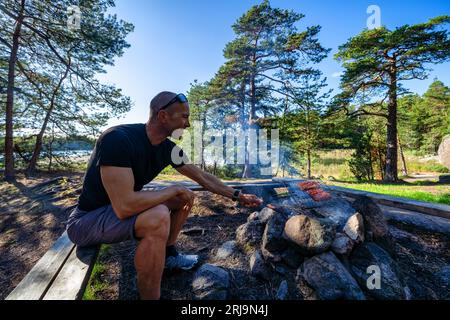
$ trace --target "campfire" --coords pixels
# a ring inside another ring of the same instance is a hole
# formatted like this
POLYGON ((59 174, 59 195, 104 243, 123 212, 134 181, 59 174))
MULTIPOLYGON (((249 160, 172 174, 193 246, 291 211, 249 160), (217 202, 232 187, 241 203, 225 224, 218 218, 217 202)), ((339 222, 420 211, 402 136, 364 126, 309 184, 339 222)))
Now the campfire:
MULTIPOLYGON (((227 258, 228 251, 232 252, 234 245, 248 255, 249 272, 254 276, 270 281, 274 274, 295 272, 295 286, 300 292, 304 299, 408 299, 410 295, 409 290, 399 272, 397 264, 392 257, 393 251, 386 221, 379 207, 370 198, 362 197, 351 203, 345 199, 333 195, 317 182, 307 181, 299 183, 291 182, 282 187, 272 189, 269 194, 262 195, 267 204, 264 208, 249 215, 247 221, 236 230, 236 241, 225 243, 220 254, 227 258)), ((193 283, 194 292, 199 299, 225 299, 227 286, 229 282, 228 275, 221 269, 211 264, 206 264, 199 269, 193 283)), ((276 296, 280 299, 289 299, 289 292, 287 282, 283 280, 276 296)))

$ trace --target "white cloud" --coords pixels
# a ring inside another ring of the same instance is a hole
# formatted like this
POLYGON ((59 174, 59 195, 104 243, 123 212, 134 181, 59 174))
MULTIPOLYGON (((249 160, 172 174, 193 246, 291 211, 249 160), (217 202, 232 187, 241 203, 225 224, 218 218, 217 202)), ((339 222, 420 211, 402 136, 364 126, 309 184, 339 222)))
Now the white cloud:
POLYGON ((343 74, 342 70, 341 72, 336 72, 332 74, 332 77, 335 78, 339 77, 343 75, 343 74))

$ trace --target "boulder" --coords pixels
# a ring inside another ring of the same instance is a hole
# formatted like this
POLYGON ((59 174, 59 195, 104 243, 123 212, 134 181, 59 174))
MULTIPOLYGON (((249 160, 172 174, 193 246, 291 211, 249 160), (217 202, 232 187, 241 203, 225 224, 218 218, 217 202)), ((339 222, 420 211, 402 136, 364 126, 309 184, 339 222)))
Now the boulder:
POLYGON ((297 291, 300 293, 304 300, 319 300, 319 299, 314 289, 309 286, 306 280, 305 280, 302 267, 299 267, 297 271, 296 277, 295 279, 297 291))
POLYGON ((292 217, 286 222, 283 235, 285 238, 295 244, 302 254, 311 255, 321 253, 327 250, 330 246, 335 236, 336 231, 333 223, 326 219, 317 219, 302 215, 298 215, 292 217))
POLYGON ((274 215, 278 215, 279 213, 272 209, 267 207, 265 207, 259 212, 258 217, 258 218, 261 222, 262 223, 267 223, 274 215))
POLYGON ((352 204, 356 211, 360 213, 363 217, 365 229, 366 232, 371 232, 374 239, 384 237, 388 235, 388 225, 386 219, 381 210, 378 206, 371 198, 364 196, 358 196, 356 200, 352 204))
POLYGON ((378 206, 371 198, 364 196, 358 196, 352 205, 358 213, 359 212, 363 217, 363 220, 366 240, 372 240, 377 243, 390 253, 393 253, 394 244, 392 242, 390 238, 389 229, 386 218, 378 206))
POLYGON ((250 272, 253 276, 268 280, 270 279, 270 271, 264 260, 260 250, 257 250, 251 255, 250 260, 250 272))
POLYGON ((224 243, 223 243, 221 247, 218 249, 216 254, 215 257, 216 260, 223 260, 228 258, 234 254, 237 250, 237 248, 236 241, 228 241, 224 243))
POLYGON ((406 297, 404 287, 397 264, 384 249, 372 242, 367 242, 357 247, 353 252, 350 257, 351 270, 354 274, 355 278, 366 293, 376 299, 390 300, 405 299, 406 297), (379 284, 380 285, 377 289, 377 272, 380 271, 379 284))
POLYGON ((359 300, 364 300, 365 296, 356 281, 331 251, 313 257, 305 261, 302 267, 304 278, 310 287, 312 287, 319 298, 323 300, 334 300, 338 299, 359 300))
POLYGON ((450 135, 446 135, 448 136, 445 136, 440 144, 438 151, 438 158, 440 163, 450 169, 450 135))
POLYGON ((277 252, 272 252, 267 250, 263 247, 261 245, 261 251, 262 255, 265 260, 266 261, 272 263, 277 263, 282 261, 282 258, 281 253, 277 252))
POLYGON ((280 285, 277 291, 276 299, 279 300, 286 300, 286 299, 288 295, 288 285, 286 280, 283 280, 280 284, 280 285))
POLYGON ((331 250, 338 255, 347 256, 350 254, 355 244, 346 234, 338 233, 335 238, 332 244, 331 245, 331 250))
POLYGON ((336 224, 338 229, 341 230, 344 226, 350 217, 356 213, 355 209, 351 205, 347 200, 339 198, 334 197, 332 200, 321 202, 321 206, 313 209, 323 217, 325 217, 329 219, 336 224))
POLYGON ((450 295, 450 265, 446 265, 448 266, 443 267, 439 273, 439 276, 441 281, 443 285, 444 286, 448 288, 450 295))
POLYGON ((237 228, 236 233, 236 241, 238 245, 245 249, 249 246, 254 246, 260 243, 264 230, 264 225, 258 220, 253 220, 242 225, 237 228))
POLYGON ((285 225, 287 218, 286 216, 280 213, 276 213, 268 220, 263 234, 262 241, 262 247, 269 251, 281 251, 287 247, 287 241, 282 237, 285 225))
POLYGON ((247 221, 248 222, 256 220, 258 220, 259 216, 259 212, 258 211, 254 211, 256 212, 253 212, 248 216, 247 221))
POLYGON ((364 241, 364 224, 362 215, 360 213, 356 213, 350 217, 346 223, 343 229, 344 233, 352 240, 357 243, 365 242, 364 241))
POLYGON ((201 300, 223 300, 227 299, 228 294, 228 290, 230 283, 229 276, 228 272, 221 268, 210 264, 203 264, 197 271, 194 276, 192 284, 194 296, 194 299, 201 300))

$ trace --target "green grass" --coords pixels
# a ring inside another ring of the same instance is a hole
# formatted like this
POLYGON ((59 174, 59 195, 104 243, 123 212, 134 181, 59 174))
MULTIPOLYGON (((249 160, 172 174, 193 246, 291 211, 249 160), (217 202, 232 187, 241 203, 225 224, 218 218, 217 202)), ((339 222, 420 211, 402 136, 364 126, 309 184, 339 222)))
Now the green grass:
POLYGON ((407 198, 416 200, 421 201, 438 203, 450 205, 450 186, 436 186, 430 187, 435 192, 431 192, 419 191, 419 190, 424 188, 420 182, 416 185, 400 185, 386 184, 382 185, 380 184, 362 183, 358 184, 338 183, 330 183, 338 186, 360 190, 377 193, 407 198))
POLYGON ((109 287, 109 284, 104 282, 100 279, 101 274, 105 273, 106 265, 102 262, 108 253, 112 246, 105 244, 103 244, 100 249, 99 255, 95 264, 92 271, 91 275, 82 299, 85 300, 99 300, 98 294, 109 287))
MULTIPOLYGON (((421 161, 420 158, 409 153, 405 155, 408 172, 413 173, 434 173, 438 174, 443 173, 449 173, 450 171, 448 168, 442 165, 435 160, 421 161)), ((399 167, 401 164, 399 158, 399 167)), ((400 166, 398 171, 401 172, 400 166)))
MULTIPOLYGON (((337 149, 335 150, 320 150, 313 153, 311 169, 312 176, 318 178, 327 180, 332 178, 343 181, 356 181, 348 165, 348 161, 351 157, 353 150, 347 149, 337 149)), ((450 170, 444 166, 440 164, 435 160, 425 160, 409 151, 405 153, 405 155, 407 168, 409 173, 424 173, 437 175, 450 172, 450 170)), ((306 167, 304 163, 302 165, 296 164, 295 166, 303 176, 306 174, 306 167)), ((398 165, 398 172, 402 173, 402 164, 399 154, 398 165)))
POLYGON ((350 159, 351 155, 354 152, 351 150, 320 150, 314 154, 312 161, 311 170, 312 175, 319 178, 323 179, 327 179, 331 177, 341 180, 352 180, 352 174, 348 165, 347 160, 350 159))

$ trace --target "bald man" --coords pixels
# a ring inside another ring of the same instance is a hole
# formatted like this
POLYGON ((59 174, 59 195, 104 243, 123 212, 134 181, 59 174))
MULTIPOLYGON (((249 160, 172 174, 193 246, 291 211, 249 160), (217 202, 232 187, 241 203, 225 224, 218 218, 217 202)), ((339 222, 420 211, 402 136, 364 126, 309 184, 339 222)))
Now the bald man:
MULTIPOLYGON (((108 129, 98 139, 89 161, 77 207, 70 215, 67 225, 68 235, 72 242, 80 246, 86 246, 104 243, 115 243, 133 239, 138 241, 134 260, 137 273, 137 282, 141 299, 159 299, 162 274, 165 269, 180 269, 189 270, 197 264, 199 256, 180 254, 175 247, 176 239, 191 210, 194 200, 194 192, 179 185, 174 185, 158 191, 142 191, 143 186, 153 180, 166 166, 171 165, 180 173, 197 182, 207 190, 232 199, 247 207, 257 207, 263 202, 253 194, 246 194, 225 185, 216 177, 201 170, 194 165, 172 160, 172 149, 177 146, 168 138, 174 130, 189 128, 189 104, 185 95, 171 92, 161 92, 152 99, 150 106, 150 117, 146 124, 125 124, 108 129)), ((178 153, 183 157, 181 148, 178 153)))

